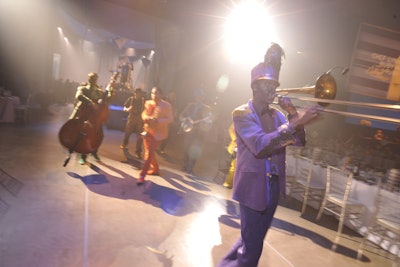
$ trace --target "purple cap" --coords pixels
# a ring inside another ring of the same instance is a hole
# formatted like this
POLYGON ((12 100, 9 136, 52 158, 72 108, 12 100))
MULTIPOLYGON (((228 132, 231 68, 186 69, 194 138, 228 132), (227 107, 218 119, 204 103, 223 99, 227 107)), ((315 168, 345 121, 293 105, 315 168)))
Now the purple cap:
POLYGON ((275 43, 271 43, 271 45, 268 49, 264 57, 264 62, 258 64, 252 69, 251 74, 251 87, 253 84, 256 80, 269 80, 275 82, 277 87, 280 85, 279 80, 279 76, 282 58, 284 54, 282 47, 275 43))
POLYGON ((269 80, 275 82, 278 87, 280 85, 279 80, 279 70, 277 70, 271 66, 271 65, 264 62, 260 63, 253 68, 251 72, 251 87, 255 81, 258 80, 269 80))

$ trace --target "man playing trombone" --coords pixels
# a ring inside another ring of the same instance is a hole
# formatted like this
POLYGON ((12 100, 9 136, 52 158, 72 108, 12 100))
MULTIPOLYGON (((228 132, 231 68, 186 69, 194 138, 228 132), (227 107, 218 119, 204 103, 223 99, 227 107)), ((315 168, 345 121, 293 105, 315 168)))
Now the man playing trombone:
POLYGON ((233 199, 239 202, 241 219, 241 236, 218 266, 229 266, 256 267, 262 252, 264 239, 271 224, 278 202, 280 195, 285 195, 285 149, 287 145, 297 145, 301 146, 305 144, 305 136, 304 125, 317 117, 319 108, 317 105, 306 109, 304 113, 299 114, 288 98, 280 98, 279 104, 287 113, 287 117, 281 112, 271 106, 276 95, 276 89, 279 85, 279 75, 283 53, 282 48, 276 44, 272 44, 265 56, 264 62, 258 64, 251 70, 251 85, 253 97, 249 102, 235 109, 232 114, 237 141, 237 162, 233 184, 233 199))

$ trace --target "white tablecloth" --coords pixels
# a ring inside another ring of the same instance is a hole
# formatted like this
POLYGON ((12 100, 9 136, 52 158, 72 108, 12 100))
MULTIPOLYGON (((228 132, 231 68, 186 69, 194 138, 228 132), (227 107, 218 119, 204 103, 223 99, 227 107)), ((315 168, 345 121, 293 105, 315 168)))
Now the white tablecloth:
POLYGON ((15 96, 12 96, 8 97, 0 97, 0 122, 14 122, 15 120, 15 107, 19 105, 20 101, 19 97, 15 96))

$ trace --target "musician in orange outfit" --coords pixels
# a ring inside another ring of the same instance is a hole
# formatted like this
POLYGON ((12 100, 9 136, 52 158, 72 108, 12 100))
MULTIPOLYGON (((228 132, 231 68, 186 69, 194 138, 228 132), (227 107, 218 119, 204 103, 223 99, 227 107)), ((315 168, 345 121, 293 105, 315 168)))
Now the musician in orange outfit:
POLYGON ((156 150, 164 139, 168 138, 168 126, 173 120, 172 108, 170 103, 162 99, 162 93, 161 89, 157 87, 153 87, 151 91, 151 99, 146 101, 144 109, 142 113, 142 117, 144 124, 143 140, 144 146, 144 163, 137 182, 138 185, 142 185, 146 175, 159 175, 159 166, 156 159, 156 150))

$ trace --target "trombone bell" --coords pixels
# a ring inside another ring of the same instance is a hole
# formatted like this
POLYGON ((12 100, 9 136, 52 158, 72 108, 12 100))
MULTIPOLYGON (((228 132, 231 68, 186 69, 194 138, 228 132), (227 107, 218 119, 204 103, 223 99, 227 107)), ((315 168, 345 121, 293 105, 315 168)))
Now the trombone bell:
MULTIPOLYGON (((315 85, 311 87, 294 88, 284 89, 277 89, 276 92, 279 96, 279 93, 297 93, 310 94, 314 94, 314 97, 318 99, 327 99, 331 100, 335 98, 336 96, 337 89, 336 82, 332 75, 329 74, 329 73, 325 73, 318 77, 318 78, 315 85)), ((329 105, 326 103, 318 103, 319 105, 324 106, 329 105)))
POLYGON ((334 80, 333 76, 328 73, 324 73, 317 79, 315 87, 315 92, 314 94, 315 98, 322 99, 335 99, 336 95, 337 88, 335 78, 334 80))

